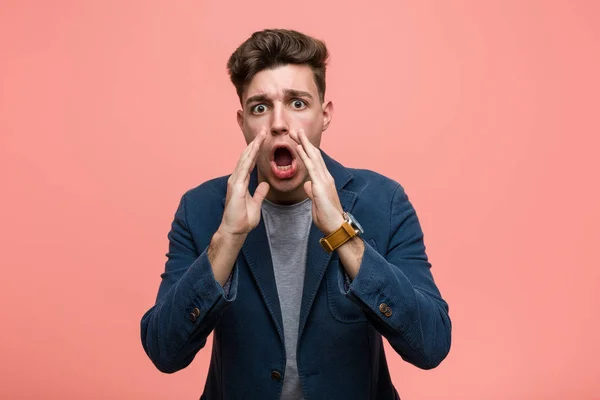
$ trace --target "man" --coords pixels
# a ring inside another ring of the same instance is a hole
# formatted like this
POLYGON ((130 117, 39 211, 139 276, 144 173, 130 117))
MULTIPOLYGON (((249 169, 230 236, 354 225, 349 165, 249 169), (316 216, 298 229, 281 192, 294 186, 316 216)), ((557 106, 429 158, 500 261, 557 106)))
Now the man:
POLYGON ((248 145, 230 176, 213 179, 185 193, 176 212, 169 236, 169 252, 156 303, 141 319, 142 347, 160 371, 171 373, 186 367, 204 346, 208 335, 214 331, 210 369, 201 399, 399 399, 391 381, 384 352, 382 335, 403 359, 423 369, 435 368, 449 353, 451 326, 447 306, 433 281, 418 218, 401 185, 372 171, 346 168, 319 150, 322 133, 331 123, 333 104, 325 99, 325 71, 328 52, 323 42, 294 31, 268 30, 255 33, 234 52, 227 65, 242 105, 236 117, 248 145))

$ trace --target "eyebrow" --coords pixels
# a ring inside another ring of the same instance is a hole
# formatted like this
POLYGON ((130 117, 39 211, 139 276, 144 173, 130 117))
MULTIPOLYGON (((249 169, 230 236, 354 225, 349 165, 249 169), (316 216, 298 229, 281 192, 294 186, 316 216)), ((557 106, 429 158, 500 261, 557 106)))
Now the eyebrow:
MULTIPOLYGON (((293 89, 284 89, 283 91, 286 97, 301 97, 308 98, 313 100, 313 96, 309 92, 293 89)), ((269 97, 265 94, 260 94, 249 97, 246 101, 246 107, 251 103, 256 102, 266 102, 270 101, 269 97)))

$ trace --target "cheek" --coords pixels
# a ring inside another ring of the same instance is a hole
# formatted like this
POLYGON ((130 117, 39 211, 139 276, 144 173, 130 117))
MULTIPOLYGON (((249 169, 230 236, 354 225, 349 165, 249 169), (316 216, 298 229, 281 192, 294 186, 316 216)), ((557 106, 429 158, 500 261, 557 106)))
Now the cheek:
POLYGON ((321 132, 323 127, 323 120, 322 115, 318 114, 310 113, 300 113, 297 118, 295 122, 307 132, 315 133, 316 132, 321 132))
POLYGON ((243 129, 243 134, 247 144, 248 144, 259 134, 262 129, 264 125, 264 123, 260 123, 259 121, 254 120, 250 121, 246 120, 243 129))
POLYGON ((323 120, 316 118, 306 118, 298 121, 298 127, 301 127, 305 132, 307 137, 312 144, 317 147, 320 145, 321 138, 323 129, 323 120))
POLYGON ((249 145, 254 139, 257 136, 258 132, 259 131, 256 131, 250 127, 249 126, 245 126, 243 130, 243 135, 247 145, 249 145))

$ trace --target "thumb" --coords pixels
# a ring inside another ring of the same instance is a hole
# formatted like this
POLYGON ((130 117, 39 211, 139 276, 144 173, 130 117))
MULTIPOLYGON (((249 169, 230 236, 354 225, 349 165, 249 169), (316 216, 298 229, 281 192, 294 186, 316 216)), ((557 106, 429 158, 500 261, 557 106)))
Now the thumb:
POLYGON ((268 183, 266 182, 261 182, 256 189, 253 198, 258 204, 259 205, 261 205, 266 196, 267 195, 270 188, 268 183))
POLYGON ((306 193, 311 200, 311 201, 315 200, 313 199, 312 186, 312 182, 310 181, 308 181, 304 183, 304 189, 306 193))

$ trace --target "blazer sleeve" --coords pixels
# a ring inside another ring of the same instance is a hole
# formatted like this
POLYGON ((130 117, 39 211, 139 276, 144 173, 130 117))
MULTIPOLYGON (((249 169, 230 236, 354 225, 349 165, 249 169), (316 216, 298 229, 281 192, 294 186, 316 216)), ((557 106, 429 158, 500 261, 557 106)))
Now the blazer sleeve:
POLYGON ((191 363, 197 352, 205 346, 207 337, 215 327, 224 311, 236 299, 238 279, 237 266, 233 270, 227 294, 215 278, 207 254, 208 245, 199 255, 186 219, 186 202, 184 194, 181 200, 169 233, 169 249, 166 263, 155 305, 144 314, 141 320, 141 340, 145 352, 160 371, 167 373, 172 373, 185 367, 191 363))
POLYGON ((362 307, 373 326, 387 339, 394 350, 405 360, 422 369, 430 369, 439 365, 449 352, 451 341, 451 324, 448 305, 442 298, 431 273, 423 239, 423 233, 415 211, 402 187, 398 185, 392 197, 390 215, 390 238, 385 257, 380 254, 366 241, 362 262, 358 273, 350 285, 344 283, 343 274, 339 274, 339 286, 341 291, 362 307))

